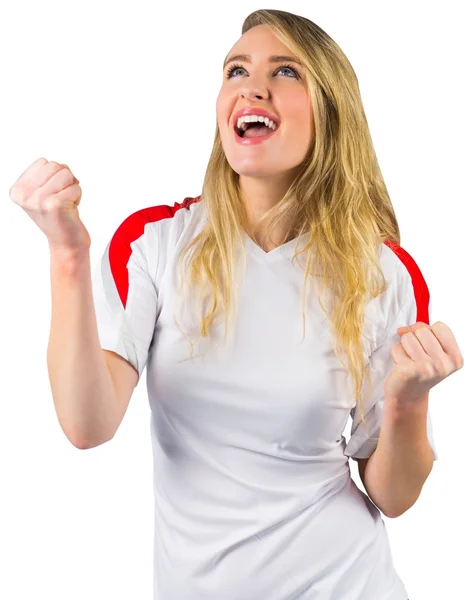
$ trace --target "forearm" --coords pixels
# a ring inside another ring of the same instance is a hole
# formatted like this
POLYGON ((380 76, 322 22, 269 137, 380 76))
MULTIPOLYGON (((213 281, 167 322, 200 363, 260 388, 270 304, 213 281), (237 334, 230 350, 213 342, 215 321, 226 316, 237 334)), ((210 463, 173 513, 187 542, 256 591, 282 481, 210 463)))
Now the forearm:
POLYGON ((100 344, 93 300, 89 252, 84 252, 78 256, 51 250, 51 261, 52 316, 50 335, 47 353, 47 363, 53 399, 59 422, 68 439, 76 446, 82 448, 91 447, 112 438, 116 428, 119 412, 114 385, 103 354, 100 344))
POLYGON ((363 482, 371 499, 386 516, 393 518, 399 516, 409 509, 417 500, 424 484, 433 467, 433 453, 427 437, 428 393, 411 408, 400 408, 398 404, 385 400, 382 423, 378 445, 366 465, 363 482))

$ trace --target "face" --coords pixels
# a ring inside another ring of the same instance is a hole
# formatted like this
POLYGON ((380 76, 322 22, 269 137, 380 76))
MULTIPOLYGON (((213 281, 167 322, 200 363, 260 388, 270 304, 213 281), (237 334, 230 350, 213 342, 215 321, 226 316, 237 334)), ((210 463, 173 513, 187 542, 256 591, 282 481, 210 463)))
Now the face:
POLYGON ((251 63, 239 59, 226 64, 223 71, 223 83, 217 99, 217 121, 224 151, 228 161, 235 172, 246 177, 291 176, 307 155, 313 134, 310 102, 307 89, 307 81, 303 66, 290 61, 268 62, 271 55, 295 56, 285 45, 280 42, 267 25, 259 25, 246 32, 237 42, 229 52, 228 57, 238 54, 248 54, 251 58, 251 63), (255 144, 241 144, 236 141, 234 129, 234 114, 243 108, 259 108, 267 110, 277 118, 279 125, 275 133, 266 139, 255 144), (236 63, 243 66, 235 67, 236 63), (291 66, 280 66, 286 64, 291 66))

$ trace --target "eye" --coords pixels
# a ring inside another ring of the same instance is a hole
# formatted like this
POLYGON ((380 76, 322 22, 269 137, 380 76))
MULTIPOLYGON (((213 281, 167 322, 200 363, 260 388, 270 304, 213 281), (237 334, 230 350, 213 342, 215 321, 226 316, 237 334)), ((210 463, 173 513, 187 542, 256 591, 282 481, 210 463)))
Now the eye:
MULTIPOLYGON (((240 64, 232 64, 227 70, 226 75, 227 79, 231 78, 232 72, 238 69, 244 69, 244 67, 240 64)), ((284 64, 280 66, 279 66, 277 70, 275 71, 277 72, 282 69, 287 69, 291 70, 294 74, 296 79, 300 78, 299 77, 299 74, 295 68, 288 64, 284 64)))

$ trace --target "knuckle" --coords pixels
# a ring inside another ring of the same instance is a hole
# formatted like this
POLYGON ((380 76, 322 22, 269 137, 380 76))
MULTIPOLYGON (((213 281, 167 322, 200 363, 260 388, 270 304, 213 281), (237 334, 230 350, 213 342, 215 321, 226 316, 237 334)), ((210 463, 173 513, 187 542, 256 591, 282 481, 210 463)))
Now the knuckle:
POLYGON ((455 368, 458 370, 464 367, 464 359, 461 353, 457 353, 455 356, 455 360, 454 365, 455 363, 455 368))
POLYGON ((21 200, 20 197, 20 190, 18 184, 14 184, 10 189, 9 194, 10 199, 14 202, 18 204, 19 204, 21 200))
POLYGON ((27 200, 34 195, 34 193, 36 190, 36 186, 26 183, 26 184, 22 186, 21 193, 22 200, 25 201, 27 200))
POLYGON ((450 366, 445 361, 440 359, 441 360, 434 361, 433 364, 434 367, 433 372, 434 370, 433 375, 437 375, 437 374, 443 377, 446 377, 450 372, 450 366))
POLYGON ((32 197, 31 202, 31 208, 36 211, 43 216, 47 214, 48 210, 48 198, 39 193, 37 193, 32 197))
POLYGON ((451 332, 451 329, 444 323, 440 321, 438 321, 431 327, 441 330, 445 330, 451 332))
POLYGON ((438 360, 434 360, 430 361, 427 361, 424 366, 424 373, 429 379, 443 372, 444 368, 443 362, 438 360))
POLYGON ((42 206, 44 210, 46 213, 50 213, 57 209, 60 205, 60 201, 53 195, 49 195, 43 199, 42 202, 42 206))
POLYGON ((19 185, 16 189, 16 194, 17 200, 16 200, 19 205, 24 206, 28 200, 30 195, 28 190, 26 189, 24 185, 19 185))

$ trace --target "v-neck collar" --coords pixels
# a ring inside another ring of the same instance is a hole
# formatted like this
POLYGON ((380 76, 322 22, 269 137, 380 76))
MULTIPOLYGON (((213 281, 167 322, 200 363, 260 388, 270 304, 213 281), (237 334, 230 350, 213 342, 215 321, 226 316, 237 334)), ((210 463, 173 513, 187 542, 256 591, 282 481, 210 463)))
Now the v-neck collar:
MULTIPOLYGON (((267 252, 262 248, 243 230, 243 235, 246 241, 247 250, 253 255, 261 258, 267 261, 270 261, 278 259, 287 258, 289 255, 293 256, 298 242, 297 236, 291 240, 267 252)), ((302 248, 309 236, 309 232, 308 232, 300 236, 300 248, 302 248)))

